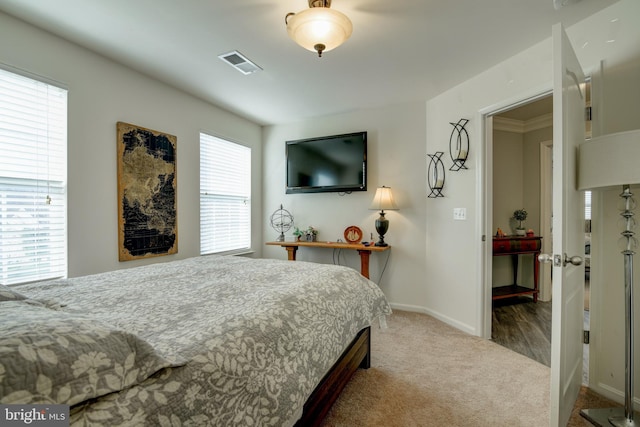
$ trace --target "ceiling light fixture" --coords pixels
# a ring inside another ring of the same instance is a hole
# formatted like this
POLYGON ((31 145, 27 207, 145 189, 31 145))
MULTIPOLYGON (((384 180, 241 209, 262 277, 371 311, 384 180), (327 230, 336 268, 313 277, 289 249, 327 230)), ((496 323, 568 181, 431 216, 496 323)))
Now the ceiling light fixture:
POLYGON ((323 52, 329 51, 339 46, 343 43, 351 36, 353 27, 351 22, 347 16, 338 11, 330 9, 331 4, 331 0, 308 0, 309 9, 303 11, 298 13, 288 13, 285 17, 285 22, 289 36, 298 44, 308 50, 317 52, 320 58, 323 52))

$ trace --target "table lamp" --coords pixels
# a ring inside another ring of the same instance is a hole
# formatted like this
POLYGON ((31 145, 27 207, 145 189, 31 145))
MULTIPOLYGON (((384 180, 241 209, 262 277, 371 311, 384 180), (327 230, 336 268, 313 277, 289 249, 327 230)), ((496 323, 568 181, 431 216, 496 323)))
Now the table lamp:
POLYGON ((631 427, 640 426, 640 419, 634 420, 639 415, 633 411, 634 352, 633 273, 633 254, 637 243, 632 229, 635 223, 633 218, 635 205, 629 185, 640 183, 640 129, 595 138, 579 146, 578 161, 578 190, 608 189, 618 187, 622 188, 621 196, 624 208, 620 214, 624 221, 624 228, 621 233, 625 247, 622 252, 624 260, 625 319, 625 408, 585 409, 581 414, 598 425, 604 426, 631 427), (613 167, 605 167, 602 160, 606 158, 613 167))
POLYGON ((393 199, 393 196, 390 187, 383 186, 378 188, 377 189, 373 200, 369 210, 380 210, 380 215, 375 222, 375 227, 380 239, 374 245, 384 247, 389 245, 384 242, 384 236, 388 229, 389 225, 389 221, 385 218, 385 214, 384 210, 396 210, 398 209, 393 199))

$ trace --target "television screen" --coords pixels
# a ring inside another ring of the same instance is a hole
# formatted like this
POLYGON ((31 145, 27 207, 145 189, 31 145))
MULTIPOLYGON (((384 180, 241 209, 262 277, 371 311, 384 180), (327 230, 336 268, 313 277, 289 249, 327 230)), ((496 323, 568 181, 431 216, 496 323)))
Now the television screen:
POLYGON ((347 134, 337 135, 305 139, 286 142, 286 193, 341 192, 366 191, 367 145, 367 131, 347 134))

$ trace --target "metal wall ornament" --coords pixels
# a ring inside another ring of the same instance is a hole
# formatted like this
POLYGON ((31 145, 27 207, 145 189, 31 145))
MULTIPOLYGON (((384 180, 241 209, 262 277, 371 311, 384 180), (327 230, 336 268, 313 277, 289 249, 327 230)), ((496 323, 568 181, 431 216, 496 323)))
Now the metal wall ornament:
POLYGON ((437 152, 434 154, 427 154, 430 158, 427 174, 428 181, 428 185, 431 191, 428 197, 430 198, 445 197, 442 193, 445 181, 445 168, 441 158, 445 152, 437 152))
POLYGON ((453 162, 453 164, 449 170, 454 171, 458 171, 461 169, 468 169, 465 165, 469 152, 469 136, 465 127, 469 120, 462 118, 457 123, 449 122, 453 127, 450 137, 449 146, 450 155, 453 162))

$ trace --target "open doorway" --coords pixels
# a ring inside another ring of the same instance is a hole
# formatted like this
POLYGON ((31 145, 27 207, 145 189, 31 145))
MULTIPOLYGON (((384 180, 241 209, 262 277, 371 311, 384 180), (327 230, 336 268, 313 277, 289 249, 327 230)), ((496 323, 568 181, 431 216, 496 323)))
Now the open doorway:
POLYGON ((547 95, 492 115, 493 196, 491 202, 493 215, 492 292, 492 316, 491 337, 496 342, 550 367, 551 340, 551 266, 536 263, 537 252, 551 253, 551 207, 552 173, 551 154, 553 130, 552 95, 547 95), (517 221, 513 218, 515 210, 525 210, 526 220, 517 221), (526 230, 525 236, 519 236, 517 229, 523 225, 526 230))
MULTIPOLYGON (((541 238, 540 253, 552 254, 552 190, 553 186, 552 95, 548 94, 506 109, 488 117, 491 121, 492 145, 488 151, 492 156, 493 174, 492 195, 486 202, 492 205, 494 233, 502 224, 507 224, 515 203, 530 214, 527 218, 527 228, 541 238), (515 193, 521 188, 521 196, 504 197, 505 192, 515 193)), ((541 263, 539 267, 537 303, 530 293, 492 301, 491 336, 495 342, 549 366, 550 362, 552 265, 541 263)), ((588 385, 589 357, 588 334, 590 327, 590 279, 591 193, 586 191, 584 200, 585 236, 585 279, 584 320, 585 340, 583 351, 583 383, 588 385)), ((516 263, 517 272, 513 272, 514 263, 507 263, 505 257, 492 257, 491 279, 493 287, 505 284, 505 273, 516 282, 521 278, 523 287, 534 287, 530 280, 532 276, 533 260, 516 263)), ((588 79, 586 87, 587 106, 590 106, 591 85, 588 79)), ((591 120, 586 121, 585 138, 591 138, 591 120)), ((511 233, 514 223, 510 221, 508 230, 502 230, 511 233)))

